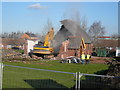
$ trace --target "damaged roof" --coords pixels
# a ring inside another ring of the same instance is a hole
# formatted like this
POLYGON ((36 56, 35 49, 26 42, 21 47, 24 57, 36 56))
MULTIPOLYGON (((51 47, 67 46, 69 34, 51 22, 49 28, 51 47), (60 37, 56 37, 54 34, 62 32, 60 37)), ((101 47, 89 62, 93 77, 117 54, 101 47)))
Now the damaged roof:
POLYGON ((55 40, 56 43, 54 44, 58 45, 61 44, 61 43, 69 38, 68 36, 72 36, 72 33, 67 30, 64 26, 63 24, 60 29, 55 36, 54 40, 55 40))
POLYGON ((82 37, 83 37, 85 41, 85 43, 91 43, 90 37, 88 35, 80 26, 79 24, 71 20, 64 20, 60 22, 64 25, 64 26, 72 35, 73 36, 78 36, 76 37, 80 36, 79 37, 78 41, 80 39, 81 41, 82 37))
POLYGON ((70 44, 69 44, 68 48, 71 49, 79 49, 82 41, 82 37, 78 36, 74 37, 70 36, 69 39, 70 44))
POLYGON ((69 40, 70 41, 69 48, 75 48, 75 49, 80 47, 80 44, 83 36, 85 43, 91 43, 91 41, 89 37, 85 31, 80 27, 80 25, 75 22, 71 20, 62 20, 64 21, 60 21, 62 25, 60 29, 56 34, 54 38, 54 46, 55 52, 58 52, 63 41, 64 43, 65 40, 69 40), (77 37, 75 38, 70 38, 72 37, 77 37))
POLYGON ((69 40, 70 44, 69 44, 68 48, 73 49, 79 49, 80 47, 81 42, 82 40, 78 38, 74 37, 70 37, 69 40))
POLYGON ((64 20, 59 22, 63 23, 62 24, 61 28, 60 29, 55 36, 54 39, 55 40, 54 47, 57 48, 63 43, 61 42, 65 42, 64 41, 69 39, 70 43, 69 48, 79 48, 82 38, 83 36, 85 43, 91 43, 91 41, 89 37, 85 31, 81 28, 80 27, 77 23, 71 20, 64 20), (75 37, 77 38, 72 38, 75 37))

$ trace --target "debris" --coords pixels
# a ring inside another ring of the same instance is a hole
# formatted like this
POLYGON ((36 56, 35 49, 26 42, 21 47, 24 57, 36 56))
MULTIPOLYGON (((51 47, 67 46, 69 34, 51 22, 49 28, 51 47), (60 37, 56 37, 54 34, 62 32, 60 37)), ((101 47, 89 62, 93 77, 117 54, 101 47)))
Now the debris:
POLYGON ((110 67, 109 65, 108 73, 106 74, 113 76, 119 76, 120 78, 120 61, 115 59, 113 59, 111 63, 110 61, 110 67))
POLYGON ((106 64, 110 62, 111 62, 112 58, 108 57, 100 57, 92 56, 90 60, 91 63, 95 63, 106 64))
POLYGON ((118 60, 117 59, 113 59, 111 63, 110 61, 110 65, 108 69, 107 75, 111 76, 115 76, 115 78, 111 78, 110 80, 112 81, 108 82, 111 84, 112 88, 116 88, 120 89, 120 56, 118 60))

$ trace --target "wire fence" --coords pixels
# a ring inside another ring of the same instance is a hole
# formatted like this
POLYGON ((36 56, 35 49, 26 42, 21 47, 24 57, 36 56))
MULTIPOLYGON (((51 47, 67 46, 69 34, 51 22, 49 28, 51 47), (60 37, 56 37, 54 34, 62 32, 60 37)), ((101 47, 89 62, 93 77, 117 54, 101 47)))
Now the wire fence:
POLYGON ((74 88, 75 84, 74 78, 75 80, 74 73, 67 72, 57 71, 52 70, 38 69, 25 67, 15 66, 10 65, 6 65, 4 66, 3 79, 3 90, 7 88, 11 88, 13 89, 18 88, 22 89, 20 88, 25 88, 42 89, 69 89, 74 88))
POLYGON ((79 72, 76 72, 75 76, 76 74, 76 87, 75 85, 76 90, 78 90, 83 89, 81 90, 90 89, 96 89, 105 90, 109 90, 114 89, 112 90, 116 89, 114 90, 120 90, 120 77, 111 76, 103 75, 88 74, 84 74, 79 72))
MULTIPOLYGON (((36 88, 59 89, 69 89, 76 90, 97 89, 103 90, 116 89, 120 90, 120 77, 110 76, 105 75, 87 74, 82 73, 78 72, 74 73, 58 71, 50 70, 39 69, 31 68, 16 66, 9 65, 5 65, 4 67, 3 78, 3 84, 2 81, 2 74, 0 74, 1 75, 0 80, 1 80, 0 87, 1 89, 3 86, 3 90, 6 88, 32 88, 36 89, 36 88)), ((3 64, 1 64, 0 71, 2 73, 3 64)))

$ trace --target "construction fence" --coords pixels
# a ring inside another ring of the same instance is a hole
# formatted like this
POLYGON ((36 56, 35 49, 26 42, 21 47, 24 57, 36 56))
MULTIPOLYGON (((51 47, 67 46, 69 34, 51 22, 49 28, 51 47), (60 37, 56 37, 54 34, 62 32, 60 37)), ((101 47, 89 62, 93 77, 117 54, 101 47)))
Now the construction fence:
POLYGON ((81 72, 76 72, 75 76, 76 78, 76 87, 75 85, 76 90, 80 90, 83 89, 81 90, 89 89, 93 89, 98 90, 96 89, 103 90, 120 90, 120 77, 111 76, 103 75, 88 74, 80 73, 81 72))
POLYGON ((34 90, 38 89, 42 90, 43 89, 69 89, 74 88, 75 84, 75 80, 74 73, 66 72, 51 70, 42 69, 34 68, 25 67, 9 65, 4 65, 3 74, 3 85, 2 83, 3 90, 6 90, 8 88, 13 89, 17 89, 30 88, 27 90, 32 89, 34 90))
MULTIPOLYGON (((1 89, 3 86, 3 90, 7 88, 31 88, 36 89, 40 88, 49 89, 64 89, 81 90, 92 89, 109 90, 113 89, 120 90, 120 77, 109 76, 105 75, 87 74, 82 73, 78 72, 74 73, 58 71, 50 70, 37 69, 33 68, 17 67, 19 66, 15 67, 16 66, 11 67, 9 64, 9 66, 5 65, 7 66, 4 66, 3 75, 3 82, 1 82, 1 89)), ((1 73, 1 77, 2 79, 2 75, 1 73)), ((0 80, 2 80, 1 78, 0 80)), ((2 64, 1 65, 2 67, 2 64)))

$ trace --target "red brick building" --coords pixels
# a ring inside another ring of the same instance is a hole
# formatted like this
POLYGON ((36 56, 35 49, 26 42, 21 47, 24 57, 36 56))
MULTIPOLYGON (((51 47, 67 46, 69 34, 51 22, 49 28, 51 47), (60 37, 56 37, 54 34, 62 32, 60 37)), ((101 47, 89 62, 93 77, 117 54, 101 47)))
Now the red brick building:
POLYGON ((84 50, 85 54, 88 54, 86 53, 91 54, 92 52, 92 48, 93 44, 92 46, 91 41, 89 37, 83 28, 80 27, 76 22, 69 20, 64 20, 60 22, 62 23, 62 25, 60 29, 55 36, 55 43, 56 41, 55 46, 55 50, 59 52, 58 55, 58 57, 63 58, 70 56, 73 56, 80 57, 80 56, 84 50), (84 38, 85 46, 86 44, 86 49, 83 49, 81 42, 82 42, 82 38, 84 38))
POLYGON ((29 39, 30 40, 37 40, 38 38, 35 34, 31 33, 25 33, 19 38, 27 40, 29 39))
POLYGON ((86 54, 91 54, 92 52, 93 44, 89 43, 84 44, 86 45, 86 49, 83 49, 82 46, 80 38, 78 42, 77 38, 73 38, 76 40, 73 40, 69 39, 61 43, 63 44, 61 46, 60 49, 58 56, 58 57, 63 58, 70 56, 73 56, 80 57, 80 56, 82 53, 83 52, 86 54))

